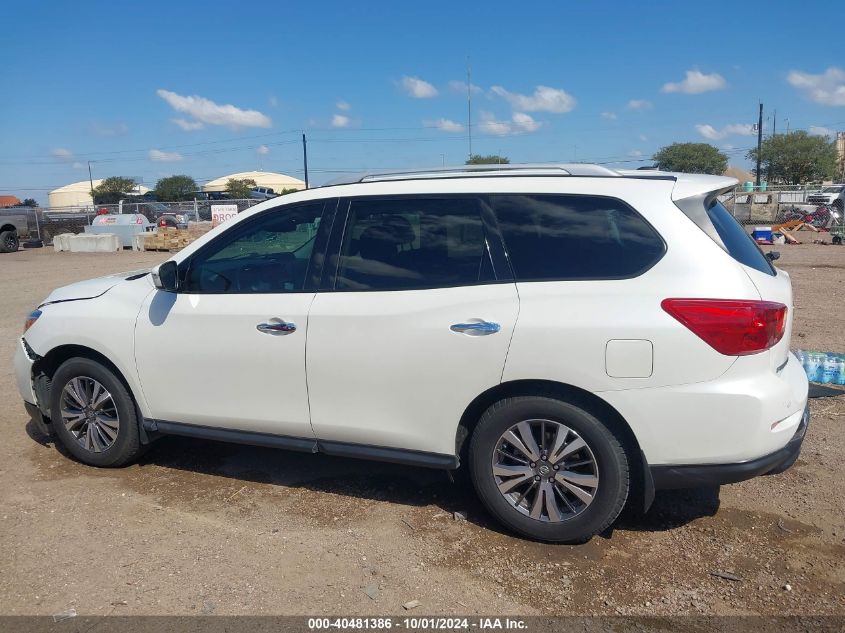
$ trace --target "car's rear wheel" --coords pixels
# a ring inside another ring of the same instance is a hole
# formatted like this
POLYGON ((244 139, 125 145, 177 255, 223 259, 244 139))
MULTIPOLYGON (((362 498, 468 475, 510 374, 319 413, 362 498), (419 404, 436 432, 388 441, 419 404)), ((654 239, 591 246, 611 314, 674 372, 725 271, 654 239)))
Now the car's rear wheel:
POLYGON ((119 467, 131 462, 140 454, 141 448, 135 403, 124 385, 109 368, 88 358, 72 358, 62 364, 54 374, 51 386, 51 420, 56 434, 64 446, 74 457, 87 464, 100 467, 119 467))
POLYGON ((503 400, 493 405, 484 413, 473 434, 470 446, 470 469, 475 489, 488 510, 506 526, 519 533, 542 541, 575 543, 585 541, 609 527, 621 512, 629 492, 629 468, 625 451, 614 434, 591 413, 571 403, 549 397, 520 396, 503 400))
POLYGON ((16 231, 10 230, 6 231, 0 232, 0 252, 5 252, 5 253, 18 251, 19 247, 19 239, 16 231))

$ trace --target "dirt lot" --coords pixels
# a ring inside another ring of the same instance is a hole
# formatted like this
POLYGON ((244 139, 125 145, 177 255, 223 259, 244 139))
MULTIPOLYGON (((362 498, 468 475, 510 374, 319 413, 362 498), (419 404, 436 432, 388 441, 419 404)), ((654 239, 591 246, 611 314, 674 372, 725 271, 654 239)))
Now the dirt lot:
MULTIPOLYGON (((0 477, 0 614, 54 614, 73 607, 81 614, 401 614, 403 603, 416 598, 423 603, 413 614, 845 614, 845 424, 845 397, 816 399, 812 403, 813 422, 800 460, 789 472, 716 489, 660 493, 647 517, 622 521, 613 531, 582 546, 549 546, 526 541, 499 531, 463 486, 450 484, 444 473, 363 462, 172 438, 160 440, 139 464, 120 470, 97 470, 72 462, 34 433, 14 385, 10 359, 25 315, 53 288, 82 278, 154 264, 166 257, 157 253, 69 254, 40 250, 0 256, 0 477), (456 510, 468 511, 468 522, 453 519, 456 510), (733 573, 739 582, 717 577, 713 573, 733 573)), ((792 274, 796 293, 795 348, 845 352, 845 246, 782 246, 780 265, 792 274)))

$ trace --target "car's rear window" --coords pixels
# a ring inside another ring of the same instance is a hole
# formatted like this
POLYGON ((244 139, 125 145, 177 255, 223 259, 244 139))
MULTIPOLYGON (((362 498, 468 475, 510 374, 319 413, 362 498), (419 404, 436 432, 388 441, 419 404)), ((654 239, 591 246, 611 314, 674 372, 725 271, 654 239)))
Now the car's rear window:
POLYGON ((722 204, 717 199, 707 210, 708 215, 715 229, 722 241, 728 253, 736 260, 744 265, 770 275, 776 274, 774 269, 757 244, 722 204))
POLYGON ((575 195, 497 195, 492 197, 495 212, 517 281, 540 281, 622 279, 638 276, 655 264, 665 253, 665 245, 661 238, 639 213, 620 200, 606 197, 575 195))

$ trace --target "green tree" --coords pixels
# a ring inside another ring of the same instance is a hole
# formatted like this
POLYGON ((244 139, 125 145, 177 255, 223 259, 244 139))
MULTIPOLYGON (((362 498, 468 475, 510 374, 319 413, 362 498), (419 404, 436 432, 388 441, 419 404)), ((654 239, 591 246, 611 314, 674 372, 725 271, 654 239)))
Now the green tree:
POLYGON ((653 157, 660 170, 688 173, 699 173, 721 175, 727 169, 728 161, 727 156, 712 145, 705 143, 674 143, 660 149, 653 157))
POLYGON ((465 164, 470 165, 504 164, 509 164, 510 160, 506 157, 493 154, 489 155, 472 154, 465 164))
POLYGON ((245 199, 250 197, 252 188, 256 187, 257 185, 256 181, 252 179, 230 179, 227 180, 226 186, 226 190, 232 199, 245 199))
POLYGON ((198 189, 195 180, 191 177, 187 175, 175 175, 159 179, 154 189, 154 193, 158 201, 179 201, 192 200, 198 189))
MULTIPOLYGON (((773 182, 785 184, 802 184, 832 178, 835 172, 837 157, 835 142, 828 141, 826 137, 812 136, 803 130, 791 133, 773 136, 764 140, 761 147, 761 177, 766 176, 773 182)), ((748 151, 747 158, 756 164, 757 148, 748 151)))
POLYGON ((115 204, 135 188, 136 182, 130 178, 114 176, 105 179, 90 192, 95 204, 115 204))
POLYGON ((35 199, 31 198, 26 198, 22 203, 23 206, 30 207, 37 207, 38 205, 37 201, 35 199))

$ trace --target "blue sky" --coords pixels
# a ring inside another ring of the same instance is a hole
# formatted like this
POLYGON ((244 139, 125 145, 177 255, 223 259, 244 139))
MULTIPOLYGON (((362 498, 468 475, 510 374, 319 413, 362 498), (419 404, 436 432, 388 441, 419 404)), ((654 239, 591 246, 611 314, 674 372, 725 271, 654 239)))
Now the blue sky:
POLYGON ((803 129, 818 133, 845 129, 845 61, 840 38, 820 35, 842 18, 840 2, 593 2, 367 2, 41 2, 4 2, 0 17, 5 27, 0 52, 4 96, 0 101, 0 191, 45 202, 50 188, 87 178, 90 159, 95 178, 116 175, 136 177, 151 187, 160 176, 187 172, 200 182, 233 172, 262 168, 302 177, 300 132, 307 132, 310 176, 314 185, 350 170, 463 163, 467 154, 466 58, 470 59, 473 87, 473 153, 502 153, 515 162, 580 160, 639 167, 658 147, 676 141, 708 141, 724 149, 733 163, 745 167, 744 152, 757 141, 749 126, 755 122, 758 99, 764 101, 767 132, 777 109, 777 131, 803 129))

